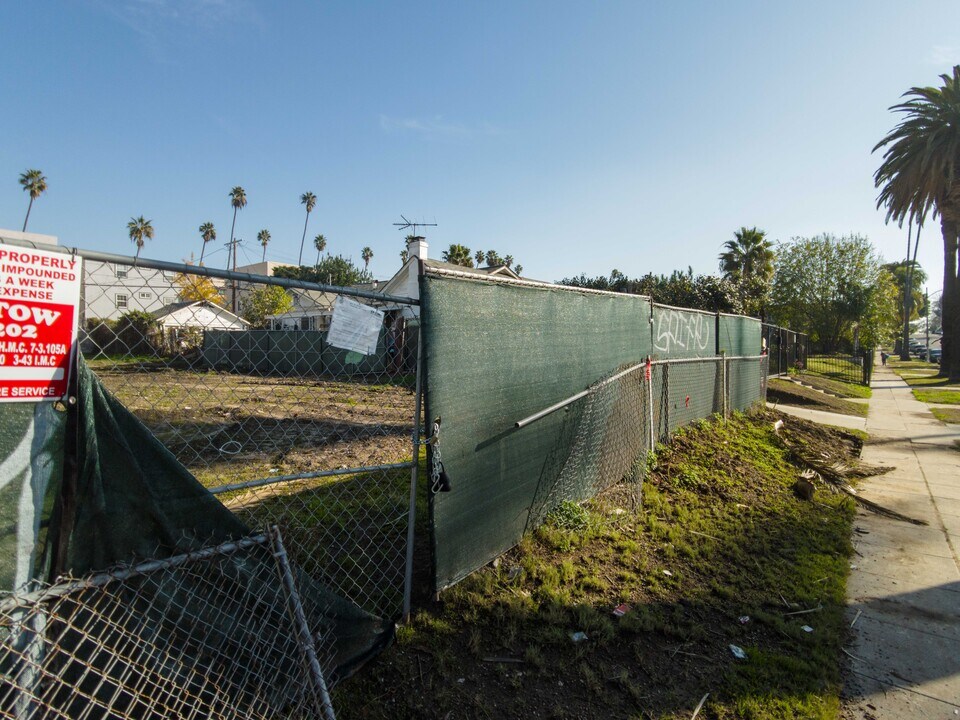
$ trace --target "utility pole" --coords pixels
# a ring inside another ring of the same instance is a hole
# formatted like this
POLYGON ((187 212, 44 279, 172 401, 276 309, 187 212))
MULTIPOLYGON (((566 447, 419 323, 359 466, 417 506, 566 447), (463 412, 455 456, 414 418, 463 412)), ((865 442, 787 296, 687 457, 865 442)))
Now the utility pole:
MULTIPOLYGON (((242 239, 237 238, 224 243, 228 250, 228 258, 227 269, 231 270, 235 273, 237 269, 237 246, 242 243, 242 239)), ((231 312, 236 316, 238 309, 238 287, 235 277, 231 282, 231 312)))

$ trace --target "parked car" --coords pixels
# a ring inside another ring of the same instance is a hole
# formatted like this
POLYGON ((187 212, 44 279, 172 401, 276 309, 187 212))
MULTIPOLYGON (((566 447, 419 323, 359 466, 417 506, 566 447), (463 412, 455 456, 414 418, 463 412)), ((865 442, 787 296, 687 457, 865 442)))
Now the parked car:
POLYGON ((942 352, 942 348, 937 348, 931 347, 929 353, 929 362, 938 364, 941 362, 942 352))

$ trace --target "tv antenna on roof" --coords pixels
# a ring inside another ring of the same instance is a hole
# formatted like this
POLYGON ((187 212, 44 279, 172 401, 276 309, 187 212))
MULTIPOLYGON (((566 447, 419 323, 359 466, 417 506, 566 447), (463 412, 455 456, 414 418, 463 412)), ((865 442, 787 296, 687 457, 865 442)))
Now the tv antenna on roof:
POLYGON ((413 229, 413 235, 417 235, 417 227, 437 226, 437 223, 413 222, 407 220, 401 213, 402 223, 394 223, 392 224, 398 228, 398 230, 413 229))

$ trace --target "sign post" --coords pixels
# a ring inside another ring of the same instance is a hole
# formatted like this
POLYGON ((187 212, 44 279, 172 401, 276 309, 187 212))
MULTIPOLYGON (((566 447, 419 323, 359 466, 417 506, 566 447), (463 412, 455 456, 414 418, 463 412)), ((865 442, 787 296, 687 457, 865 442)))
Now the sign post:
POLYGON ((51 401, 67 397, 72 351, 77 341, 77 324, 82 260, 77 256, 40 250, 0 245, 0 402, 51 401))

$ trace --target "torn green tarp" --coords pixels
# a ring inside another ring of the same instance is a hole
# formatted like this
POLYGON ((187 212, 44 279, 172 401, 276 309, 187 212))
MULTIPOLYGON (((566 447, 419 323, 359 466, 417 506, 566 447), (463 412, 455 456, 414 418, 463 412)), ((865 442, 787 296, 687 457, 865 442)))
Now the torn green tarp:
MULTIPOLYGON (((110 394, 81 360, 78 375, 78 398, 77 477, 64 477, 63 491, 59 493, 44 554, 54 573, 81 576, 123 563, 149 558, 162 558, 249 536, 251 531, 199 483, 132 413, 110 394)), ((298 573, 297 582, 305 606, 317 609, 309 621, 312 629, 334 633, 334 680, 349 676, 358 666, 381 651, 392 640, 393 624, 371 615, 303 573, 298 573)), ((279 580, 274 591, 282 602, 279 580)))

